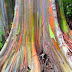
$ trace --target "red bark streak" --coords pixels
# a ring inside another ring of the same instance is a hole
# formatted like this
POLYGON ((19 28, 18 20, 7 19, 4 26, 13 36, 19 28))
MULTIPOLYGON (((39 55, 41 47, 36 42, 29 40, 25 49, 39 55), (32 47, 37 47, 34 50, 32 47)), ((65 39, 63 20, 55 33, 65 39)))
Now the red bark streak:
POLYGON ((22 32, 20 38, 16 51, 16 53, 17 53, 20 46, 22 42, 22 32))

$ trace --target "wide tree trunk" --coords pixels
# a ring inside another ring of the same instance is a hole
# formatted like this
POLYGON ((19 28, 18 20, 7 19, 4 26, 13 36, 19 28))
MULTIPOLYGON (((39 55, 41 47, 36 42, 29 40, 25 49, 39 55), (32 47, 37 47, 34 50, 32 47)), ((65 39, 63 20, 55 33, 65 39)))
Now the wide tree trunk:
MULTIPOLYGON (((67 40, 64 37, 64 35, 60 28, 57 17, 57 13, 56 9, 55 0, 15 0, 15 10, 14 14, 13 25, 8 38, 7 39, 0 53, 0 71, 3 72, 71 72, 72 70, 71 71, 72 64, 70 56, 67 58, 68 49, 67 45, 64 40, 64 39, 67 40)), ((57 3, 59 3, 59 5, 61 0, 57 3)), ((61 12, 62 10, 60 9, 60 13, 61 12)), ((62 17, 61 18, 62 20, 62 17)))

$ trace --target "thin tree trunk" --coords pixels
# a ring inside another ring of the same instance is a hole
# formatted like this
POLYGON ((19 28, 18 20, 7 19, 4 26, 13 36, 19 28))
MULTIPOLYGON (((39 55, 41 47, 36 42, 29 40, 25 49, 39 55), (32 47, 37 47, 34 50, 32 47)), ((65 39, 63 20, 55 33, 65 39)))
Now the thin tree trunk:
MULTIPOLYGON (((14 9, 13 11, 14 7, 14 0, 12 1, 13 0, 8 1, 2 0, 0 2, 0 28, 3 33, 3 35, 5 38, 5 40, 8 36, 10 31, 11 25, 12 19, 13 21, 13 17, 14 11, 13 13, 14 9), (13 3, 13 7, 12 5, 13 3)), ((0 38, 2 37, 1 35, 0 38)))
POLYGON ((4 29, 3 18, 1 5, 1 0, 0 2, 0 41, 2 41, 2 34, 5 38, 5 33, 4 29))
POLYGON ((4 1, 6 5, 6 10, 8 18, 8 23, 9 31, 10 33, 11 26, 13 21, 14 13, 15 1, 16 0, 6 0, 4 1))
POLYGON ((5 4, 4 0, 1 0, 1 6, 2 12, 3 24, 3 26, 5 34, 6 39, 9 33, 8 21, 8 17, 7 14, 8 16, 6 8, 6 2, 5 4))

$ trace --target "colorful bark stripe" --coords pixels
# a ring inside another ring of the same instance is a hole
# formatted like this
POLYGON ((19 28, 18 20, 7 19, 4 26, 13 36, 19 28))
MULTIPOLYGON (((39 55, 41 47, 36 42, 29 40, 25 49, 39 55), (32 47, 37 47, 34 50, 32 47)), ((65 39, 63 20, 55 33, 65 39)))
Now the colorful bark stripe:
MULTIPOLYGON (((7 39, 5 44, 0 53, 0 72, 72 72, 72 52, 71 54, 72 48, 72 41, 69 37, 66 30, 66 32, 64 32, 62 31, 58 22, 56 7, 55 0, 15 0, 15 11, 13 23, 13 27, 12 28, 9 37, 7 39)), ((62 0, 58 1, 60 2, 62 0)), ((64 22, 63 26, 65 24, 64 22)), ((62 14, 62 11, 61 12, 62 14)), ((61 18, 62 20, 62 17, 61 18)))

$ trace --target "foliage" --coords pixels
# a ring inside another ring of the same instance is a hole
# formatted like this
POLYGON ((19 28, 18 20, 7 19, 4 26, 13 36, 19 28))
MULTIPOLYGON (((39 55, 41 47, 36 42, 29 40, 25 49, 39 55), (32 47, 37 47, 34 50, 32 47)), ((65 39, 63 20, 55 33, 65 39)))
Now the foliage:
POLYGON ((67 18, 70 20, 72 19, 72 0, 63 0, 63 4, 65 16, 67 18))
POLYGON ((0 41, 0 49, 1 49, 3 45, 0 41))
POLYGON ((11 24, 9 26, 11 29, 13 25, 13 22, 11 22, 11 24))
POLYGON ((3 39, 0 43, 0 50, 1 50, 5 42, 3 39))
POLYGON ((0 46, 0 50, 1 50, 5 41, 3 36, 3 32, 4 33, 1 29, 0 27, 0 33, 1 37, 0 46))

